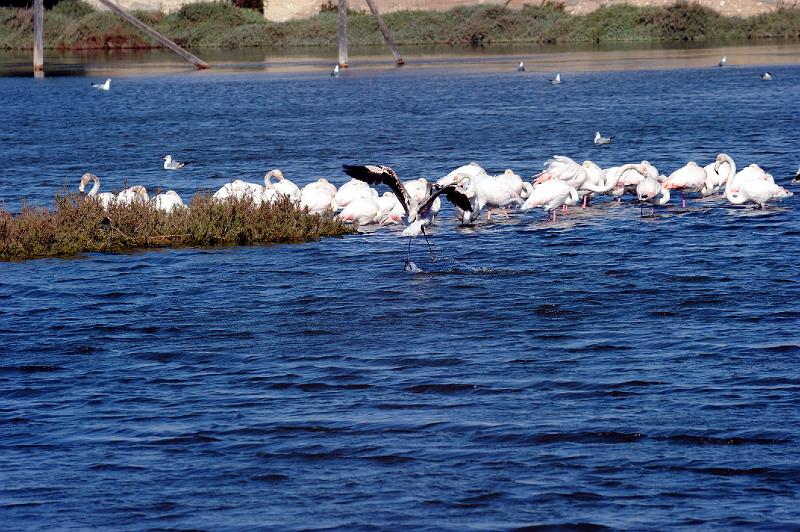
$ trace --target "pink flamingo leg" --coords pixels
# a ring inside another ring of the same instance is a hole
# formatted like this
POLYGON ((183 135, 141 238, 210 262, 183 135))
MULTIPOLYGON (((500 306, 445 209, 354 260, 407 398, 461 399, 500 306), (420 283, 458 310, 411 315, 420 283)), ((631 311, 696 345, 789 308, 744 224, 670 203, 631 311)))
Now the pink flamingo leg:
POLYGON ((556 222, 557 216, 557 209, 554 209, 553 212, 553 222, 556 222))
POLYGON ((587 203, 588 195, 583 197, 583 204, 582 206, 584 210, 585 209, 587 205, 587 203))
POLYGON ((685 192, 682 191, 682 208, 684 208, 685 210, 686 207, 685 192))

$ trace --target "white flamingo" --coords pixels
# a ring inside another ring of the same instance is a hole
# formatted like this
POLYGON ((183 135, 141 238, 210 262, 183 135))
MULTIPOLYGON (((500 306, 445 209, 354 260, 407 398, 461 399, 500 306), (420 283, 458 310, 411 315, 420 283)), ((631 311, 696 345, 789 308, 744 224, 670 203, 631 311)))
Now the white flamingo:
POLYGON ((318 180, 313 182, 306 185, 303 190, 314 188, 318 188, 322 190, 327 191, 331 196, 335 196, 337 190, 336 186, 324 178, 319 178, 318 180))
POLYGON ((328 210, 334 210, 334 205, 333 200, 336 193, 336 187, 323 178, 320 179, 304 186, 300 194, 300 200, 299 204, 301 208, 307 208, 311 214, 320 214, 328 210))
POLYGON ((726 187, 735 187, 749 181, 756 180, 762 180, 774 183, 774 179, 772 175, 767 173, 757 164, 753 163, 739 171, 731 174, 733 177, 727 181, 726 187))
POLYGON ((512 169, 507 169, 501 174, 495 176, 496 179, 505 185, 522 199, 527 199, 533 189, 530 183, 525 182, 520 175, 516 174, 512 169))
POLYGON ((682 208, 686 208, 686 199, 685 197, 687 192, 700 192, 706 185, 706 180, 707 176, 704 168, 697 165, 694 161, 691 161, 683 167, 673 172, 663 184, 664 187, 671 190, 677 190, 681 191, 682 197, 682 208))
POLYGON ((367 225, 380 222, 382 213, 380 206, 375 197, 359 197, 348 203, 348 205, 337 215, 341 220, 348 223, 356 223, 359 225, 367 225))
POLYGON ((339 187, 334 197, 334 204, 335 210, 340 210, 347 206, 352 201, 358 198, 372 196, 377 193, 365 182, 353 178, 339 187))
POLYGON ((454 211, 456 218, 460 221, 461 225, 470 225, 478 220, 482 206, 479 205, 476 187, 474 183, 474 178, 464 177, 456 183, 467 198, 470 205, 470 209, 465 209, 460 207, 454 203, 454 211))
POLYGON ((704 197, 714 195, 719 193, 721 189, 734 174, 731 173, 731 167, 725 160, 719 167, 720 171, 718 172, 716 168, 716 160, 704 167, 707 176, 705 184, 699 193, 704 197))
MULTIPOLYGON (((772 200, 781 199, 792 196, 793 193, 769 180, 756 178, 727 184, 725 191, 726 199, 731 203, 735 205, 743 204, 748 202, 755 203, 759 208, 764 209, 767 203, 772 200)), ((723 153, 718 155, 715 165, 717 171, 722 164, 727 162, 731 168, 731 173, 734 173, 736 169, 734 161, 727 155, 723 153)))
POLYGON ((436 181, 439 186, 445 186, 459 182, 463 177, 469 177, 478 180, 489 177, 488 173, 479 165, 475 161, 459 167, 449 173, 445 176, 436 181))
POLYGON ((297 200, 300 196, 300 189, 291 181, 285 178, 281 170, 277 169, 273 169, 264 176, 265 187, 270 188, 270 187, 274 188, 277 194, 287 196, 292 200, 297 200), (272 176, 276 179, 277 183, 272 184, 271 180, 272 176))
POLYGON ((114 194, 107 192, 99 193, 100 185, 100 177, 88 172, 83 174, 79 186, 79 191, 83 193, 87 184, 91 181, 93 181, 93 188, 88 192, 87 197, 96 198, 100 203, 104 209, 108 209, 111 204, 115 202, 116 198, 114 194))
POLYGON ((636 194, 643 207, 644 203, 650 203, 653 207, 652 213, 654 216, 655 210, 655 206, 662 206, 666 204, 670 201, 670 194, 669 189, 665 188, 658 179, 648 176, 640 181, 636 187, 636 194))
POLYGON ((122 205, 145 204, 149 202, 149 197, 145 187, 140 185, 135 185, 125 189, 118 194, 116 198, 116 203, 122 205))
POLYGON ((169 213, 176 209, 185 208, 185 204, 175 190, 168 190, 167 192, 158 194, 151 200, 155 209, 169 213))
POLYGON ((557 218, 557 209, 562 206, 578 204, 579 198, 578 191, 566 181, 558 179, 551 179, 540 184, 534 188, 532 193, 520 207, 520 211, 524 212, 539 207, 543 207, 544 211, 548 214, 552 211, 554 223, 557 218))
POLYGON ((388 191, 381 195, 377 200, 380 207, 381 215, 380 225, 398 224, 402 222, 405 213, 401 203, 393 192, 388 191))
POLYGON ((273 186, 268 187, 258 184, 237 179, 224 185, 217 191, 213 194, 213 199, 224 201, 231 199, 237 200, 250 199, 254 205, 259 206, 264 203, 269 203, 275 198, 276 192, 273 186))
POLYGON ((613 190, 613 195, 619 199, 619 198, 626 193, 637 195, 636 188, 641 181, 647 178, 659 180, 665 180, 665 176, 659 176, 658 170, 653 166, 647 160, 643 160, 638 166, 616 167, 607 171, 607 175, 610 177, 617 174, 617 182, 616 186, 613 190))

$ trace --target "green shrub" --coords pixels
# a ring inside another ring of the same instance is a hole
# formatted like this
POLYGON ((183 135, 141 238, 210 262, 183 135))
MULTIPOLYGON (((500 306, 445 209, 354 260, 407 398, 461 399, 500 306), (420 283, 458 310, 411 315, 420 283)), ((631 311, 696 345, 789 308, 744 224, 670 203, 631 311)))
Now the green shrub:
POLYGON ((43 208, 24 206, 20 214, 13 214, 0 209, 0 259, 25 259, 39 257, 64 256, 87 252, 109 252, 140 248, 202 246, 261 243, 288 243, 309 241, 326 236, 337 236, 353 232, 353 228, 342 224, 331 212, 321 215, 312 215, 287 199, 271 204, 256 206, 249 200, 215 202, 206 194, 198 194, 192 200, 188 209, 181 209, 168 213, 155 210, 150 204, 114 205, 105 211, 97 201, 73 194, 56 196, 53 210, 43 208))
POLYGON ((61 0, 49 11, 53 14, 58 14, 70 18, 79 18, 94 12, 94 8, 87 3, 81 0, 61 0))
POLYGON ((697 3, 678 2, 667 6, 649 9, 641 16, 641 22, 654 28, 660 39, 673 41, 678 40, 705 40, 713 37, 719 30, 721 16, 712 10, 697 3))

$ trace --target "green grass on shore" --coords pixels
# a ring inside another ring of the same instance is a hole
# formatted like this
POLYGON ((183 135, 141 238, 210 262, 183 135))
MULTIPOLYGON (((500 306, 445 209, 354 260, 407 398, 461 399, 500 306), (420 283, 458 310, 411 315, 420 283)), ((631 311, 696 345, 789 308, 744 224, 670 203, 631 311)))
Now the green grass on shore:
POLYGON ((353 232, 355 228, 345 225, 332 214, 314 215, 299 209, 288 198, 273 204, 255 205, 247 199, 223 202, 213 201, 207 194, 198 194, 192 200, 188 209, 181 209, 168 213, 157 210, 150 204, 124 205, 112 205, 106 212, 99 202, 74 194, 56 196, 53 209, 26 207, 16 215, 0 209, 0 259, 26 259, 40 257, 66 256, 88 252, 116 252, 141 248, 231 245, 241 245, 253 243, 293 243, 309 241, 328 236, 339 236, 353 232))
MULTIPOLYGON (((460 46, 488 45, 494 43, 563 43, 639 41, 704 41, 769 38, 800 39, 800 7, 779 7, 771 12, 744 18, 723 16, 712 10, 693 3, 681 2, 659 7, 639 7, 627 4, 606 6, 586 15, 571 15, 565 12, 562 4, 552 0, 545 0, 539 5, 529 5, 517 10, 496 6, 459 7, 446 12, 420 11, 402 11, 385 14, 384 18, 399 45, 446 44, 460 46)), ((336 46, 337 18, 335 11, 326 10, 308 19, 277 23, 266 21, 258 12, 217 2, 191 4, 170 15, 154 12, 137 12, 137 16, 183 46, 190 48, 217 47, 255 47, 336 46)), ((45 47, 55 49, 146 48, 157 45, 111 12, 96 11, 79 0, 64 0, 45 13, 45 47)), ((32 47, 32 13, 30 9, 0 8, 0 49, 24 49, 32 47)), ((380 45, 384 42, 369 13, 353 12, 349 20, 350 45, 380 45)))

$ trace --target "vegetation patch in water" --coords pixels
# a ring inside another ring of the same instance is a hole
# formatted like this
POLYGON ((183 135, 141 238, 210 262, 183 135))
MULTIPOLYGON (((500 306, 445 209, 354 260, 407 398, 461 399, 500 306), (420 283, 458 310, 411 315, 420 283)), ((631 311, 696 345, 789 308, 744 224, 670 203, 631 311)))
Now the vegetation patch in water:
POLYGON ((105 211, 98 201, 74 194, 57 195, 53 209, 25 206, 18 215, 0 209, 0 259, 17 259, 72 255, 85 252, 113 252, 141 248, 229 245, 241 245, 255 243, 297 243, 355 232, 354 228, 345 225, 330 212, 322 215, 309 214, 287 198, 272 204, 255 205, 248 199, 221 202, 212 200, 207 194, 198 194, 192 200, 189 208, 177 209, 169 213, 157 210, 151 204, 113 205, 105 211))
MULTIPOLYGON (((800 7, 780 3, 772 12, 746 17, 728 17, 695 3, 677 2, 669 5, 642 7, 626 4, 608 5, 586 15, 572 15, 566 12, 562 2, 545 0, 540 5, 526 5, 520 9, 483 5, 456 8, 445 12, 423 11, 401 11, 384 14, 384 18, 398 44, 481 46, 496 43, 543 43, 653 41, 701 41, 766 38, 800 39, 800 7)), ((260 13, 221 2, 189 4, 169 15, 156 12, 136 12, 138 17, 183 46, 191 48, 214 47, 252 47, 335 46, 337 42, 337 12, 326 8, 314 17, 280 23, 266 21, 260 13)), ((45 47, 60 49, 127 48, 150 48, 158 45, 111 12, 95 10, 79 0, 64 0, 45 13, 45 47)), ((0 8, 0 48, 24 49, 32 47, 32 10, 16 8, 0 8)), ((348 24, 350 45, 383 45, 383 39, 371 15, 366 12, 352 12, 348 24)))

